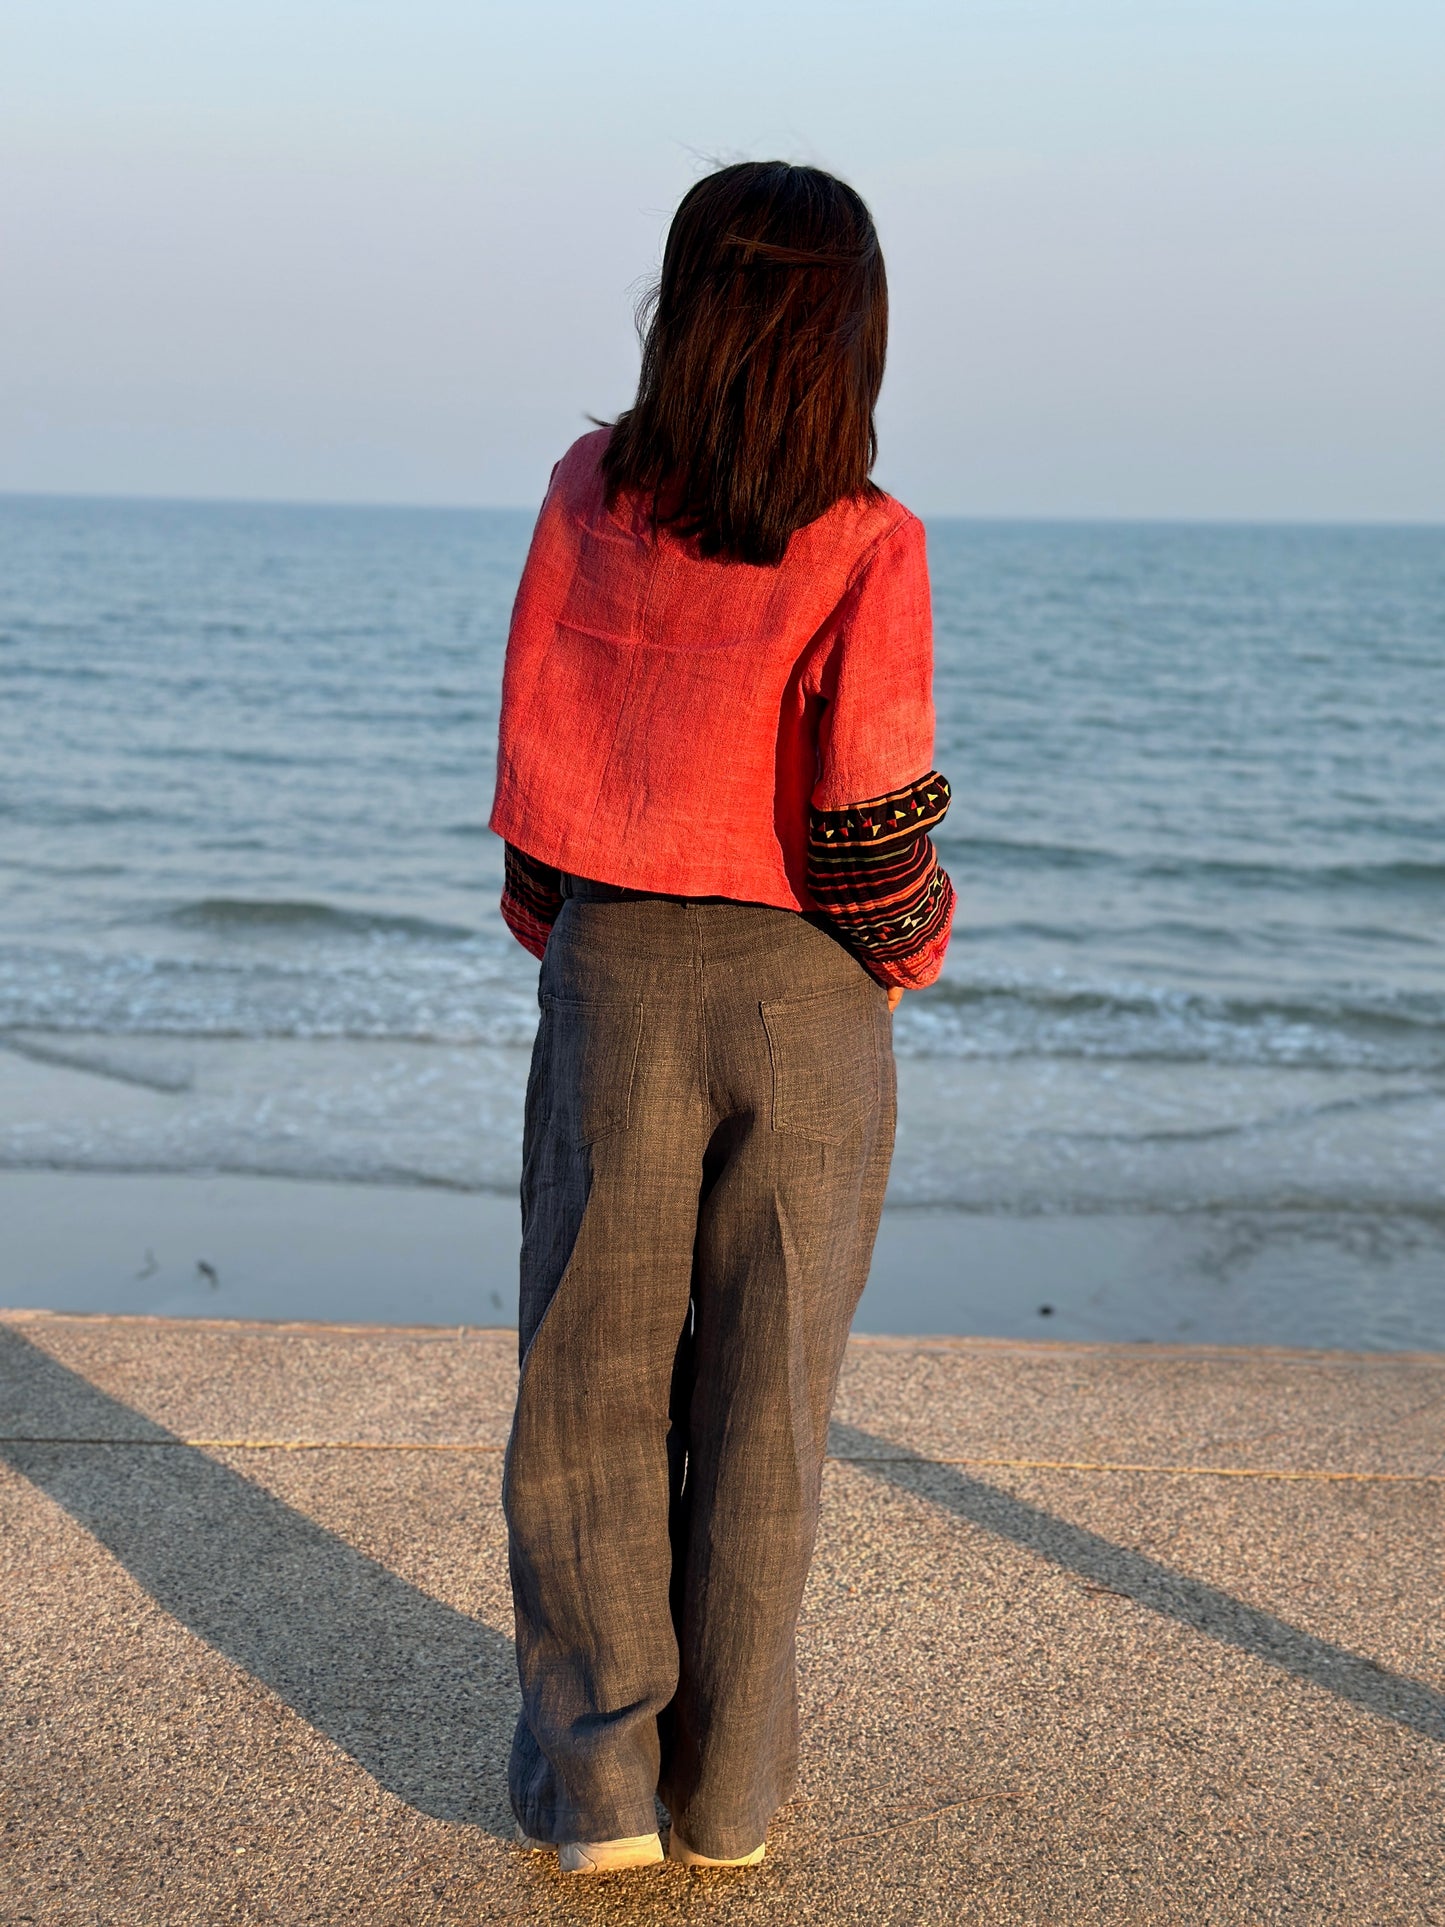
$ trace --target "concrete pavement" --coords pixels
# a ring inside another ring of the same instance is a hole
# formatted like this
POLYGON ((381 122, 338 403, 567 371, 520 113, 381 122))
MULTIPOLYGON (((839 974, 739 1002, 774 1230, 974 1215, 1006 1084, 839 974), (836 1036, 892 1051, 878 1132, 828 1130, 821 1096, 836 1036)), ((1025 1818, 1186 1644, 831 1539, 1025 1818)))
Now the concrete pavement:
POLYGON ((586 1881, 511 1846, 503 1767, 516 1705, 498 1485, 514 1371, 514 1332, 0 1314, 0 1583, 5 1712, 0 1739, 0 1923, 357 1923, 412 1927, 478 1922, 1203 1923, 1445 1923, 1445 1357, 941 1340, 854 1340, 840 1396, 820 1542, 800 1633, 805 1733, 802 1781, 756 1873, 693 1875, 671 1868, 586 1881))

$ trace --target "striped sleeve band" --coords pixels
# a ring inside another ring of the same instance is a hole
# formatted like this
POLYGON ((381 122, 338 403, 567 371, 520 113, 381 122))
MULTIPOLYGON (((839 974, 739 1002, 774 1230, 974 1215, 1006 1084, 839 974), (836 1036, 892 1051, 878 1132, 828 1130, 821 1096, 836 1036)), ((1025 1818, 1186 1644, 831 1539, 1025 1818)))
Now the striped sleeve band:
POLYGON ((902 789, 836 810, 809 811, 806 884, 818 908, 832 919, 844 940, 876 978, 888 985, 916 989, 934 981, 940 971, 950 931, 955 899, 951 880, 939 864, 930 832, 942 819, 950 803, 950 784, 936 771, 932 771, 902 789))
POLYGON ((545 951, 547 940, 561 907, 560 874, 556 867, 543 863, 508 842, 504 845, 504 886, 501 901, 501 913, 512 933, 529 952, 540 959, 545 951))

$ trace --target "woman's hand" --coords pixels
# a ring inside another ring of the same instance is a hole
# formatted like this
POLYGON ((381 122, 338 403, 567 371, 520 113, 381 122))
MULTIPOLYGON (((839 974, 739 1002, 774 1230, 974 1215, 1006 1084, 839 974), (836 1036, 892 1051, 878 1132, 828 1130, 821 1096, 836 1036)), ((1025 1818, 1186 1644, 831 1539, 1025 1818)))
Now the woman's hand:
POLYGON ((894 986, 887 989, 888 1006, 890 1013, 896 1010, 904 994, 904 987, 894 986))

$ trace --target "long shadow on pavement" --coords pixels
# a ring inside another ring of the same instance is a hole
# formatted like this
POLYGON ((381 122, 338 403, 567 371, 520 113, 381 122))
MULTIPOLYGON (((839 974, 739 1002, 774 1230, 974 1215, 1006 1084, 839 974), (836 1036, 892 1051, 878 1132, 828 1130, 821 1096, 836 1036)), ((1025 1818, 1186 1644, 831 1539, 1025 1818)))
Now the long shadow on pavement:
POLYGON ((1372 1713, 1435 1740, 1445 1740, 1445 1696, 1418 1681, 1301 1630, 1218 1589, 1061 1518, 951 1466, 943 1465, 892 1441, 837 1422, 831 1427, 830 1452, 865 1474, 958 1515, 993 1535, 1011 1540, 1045 1560, 1129 1596, 1138 1603, 1372 1713))
MULTIPOLYGON (((95 1386, 17 1334, 0 1326, 0 1434, 0 1457, 56 1502, 116 1557, 160 1606, 282 1699, 393 1794, 426 1815, 511 1836, 500 1777, 518 1697, 511 1641, 399 1578, 382 1564, 95 1386)), ((859 1471, 925 1500, 1333 1695, 1435 1740, 1445 1739, 1445 1696, 974 1477, 847 1425, 834 1425, 830 1449, 859 1471)))
POLYGON ((511 1837, 501 1773, 518 1701, 512 1641, 410 1585, 373 1559, 222 1464, 106 1394, 12 1331, 0 1329, 0 1430, 26 1437, 0 1439, 0 1457, 56 1502, 115 1556, 159 1605, 283 1700, 393 1794, 425 1814, 511 1837), (116 1437, 148 1441, 141 1448, 53 1442, 58 1434, 92 1442, 116 1437))

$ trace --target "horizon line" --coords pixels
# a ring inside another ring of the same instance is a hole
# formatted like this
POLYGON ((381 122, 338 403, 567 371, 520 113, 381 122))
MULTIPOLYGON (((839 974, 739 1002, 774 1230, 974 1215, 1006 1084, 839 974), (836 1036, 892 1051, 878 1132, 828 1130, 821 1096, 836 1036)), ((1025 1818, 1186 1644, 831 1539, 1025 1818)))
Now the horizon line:
MULTIPOLYGON (((1087 512, 914 510, 921 521, 996 524, 1163 526, 1300 529, 1445 529, 1445 517, 1348 516, 1284 514, 1156 514, 1104 511, 1087 512)), ((335 498, 48 489, 37 490, 2 488, 0 501, 79 502, 186 507, 305 509, 362 512, 537 515, 540 505, 436 501, 340 500, 335 498)))

